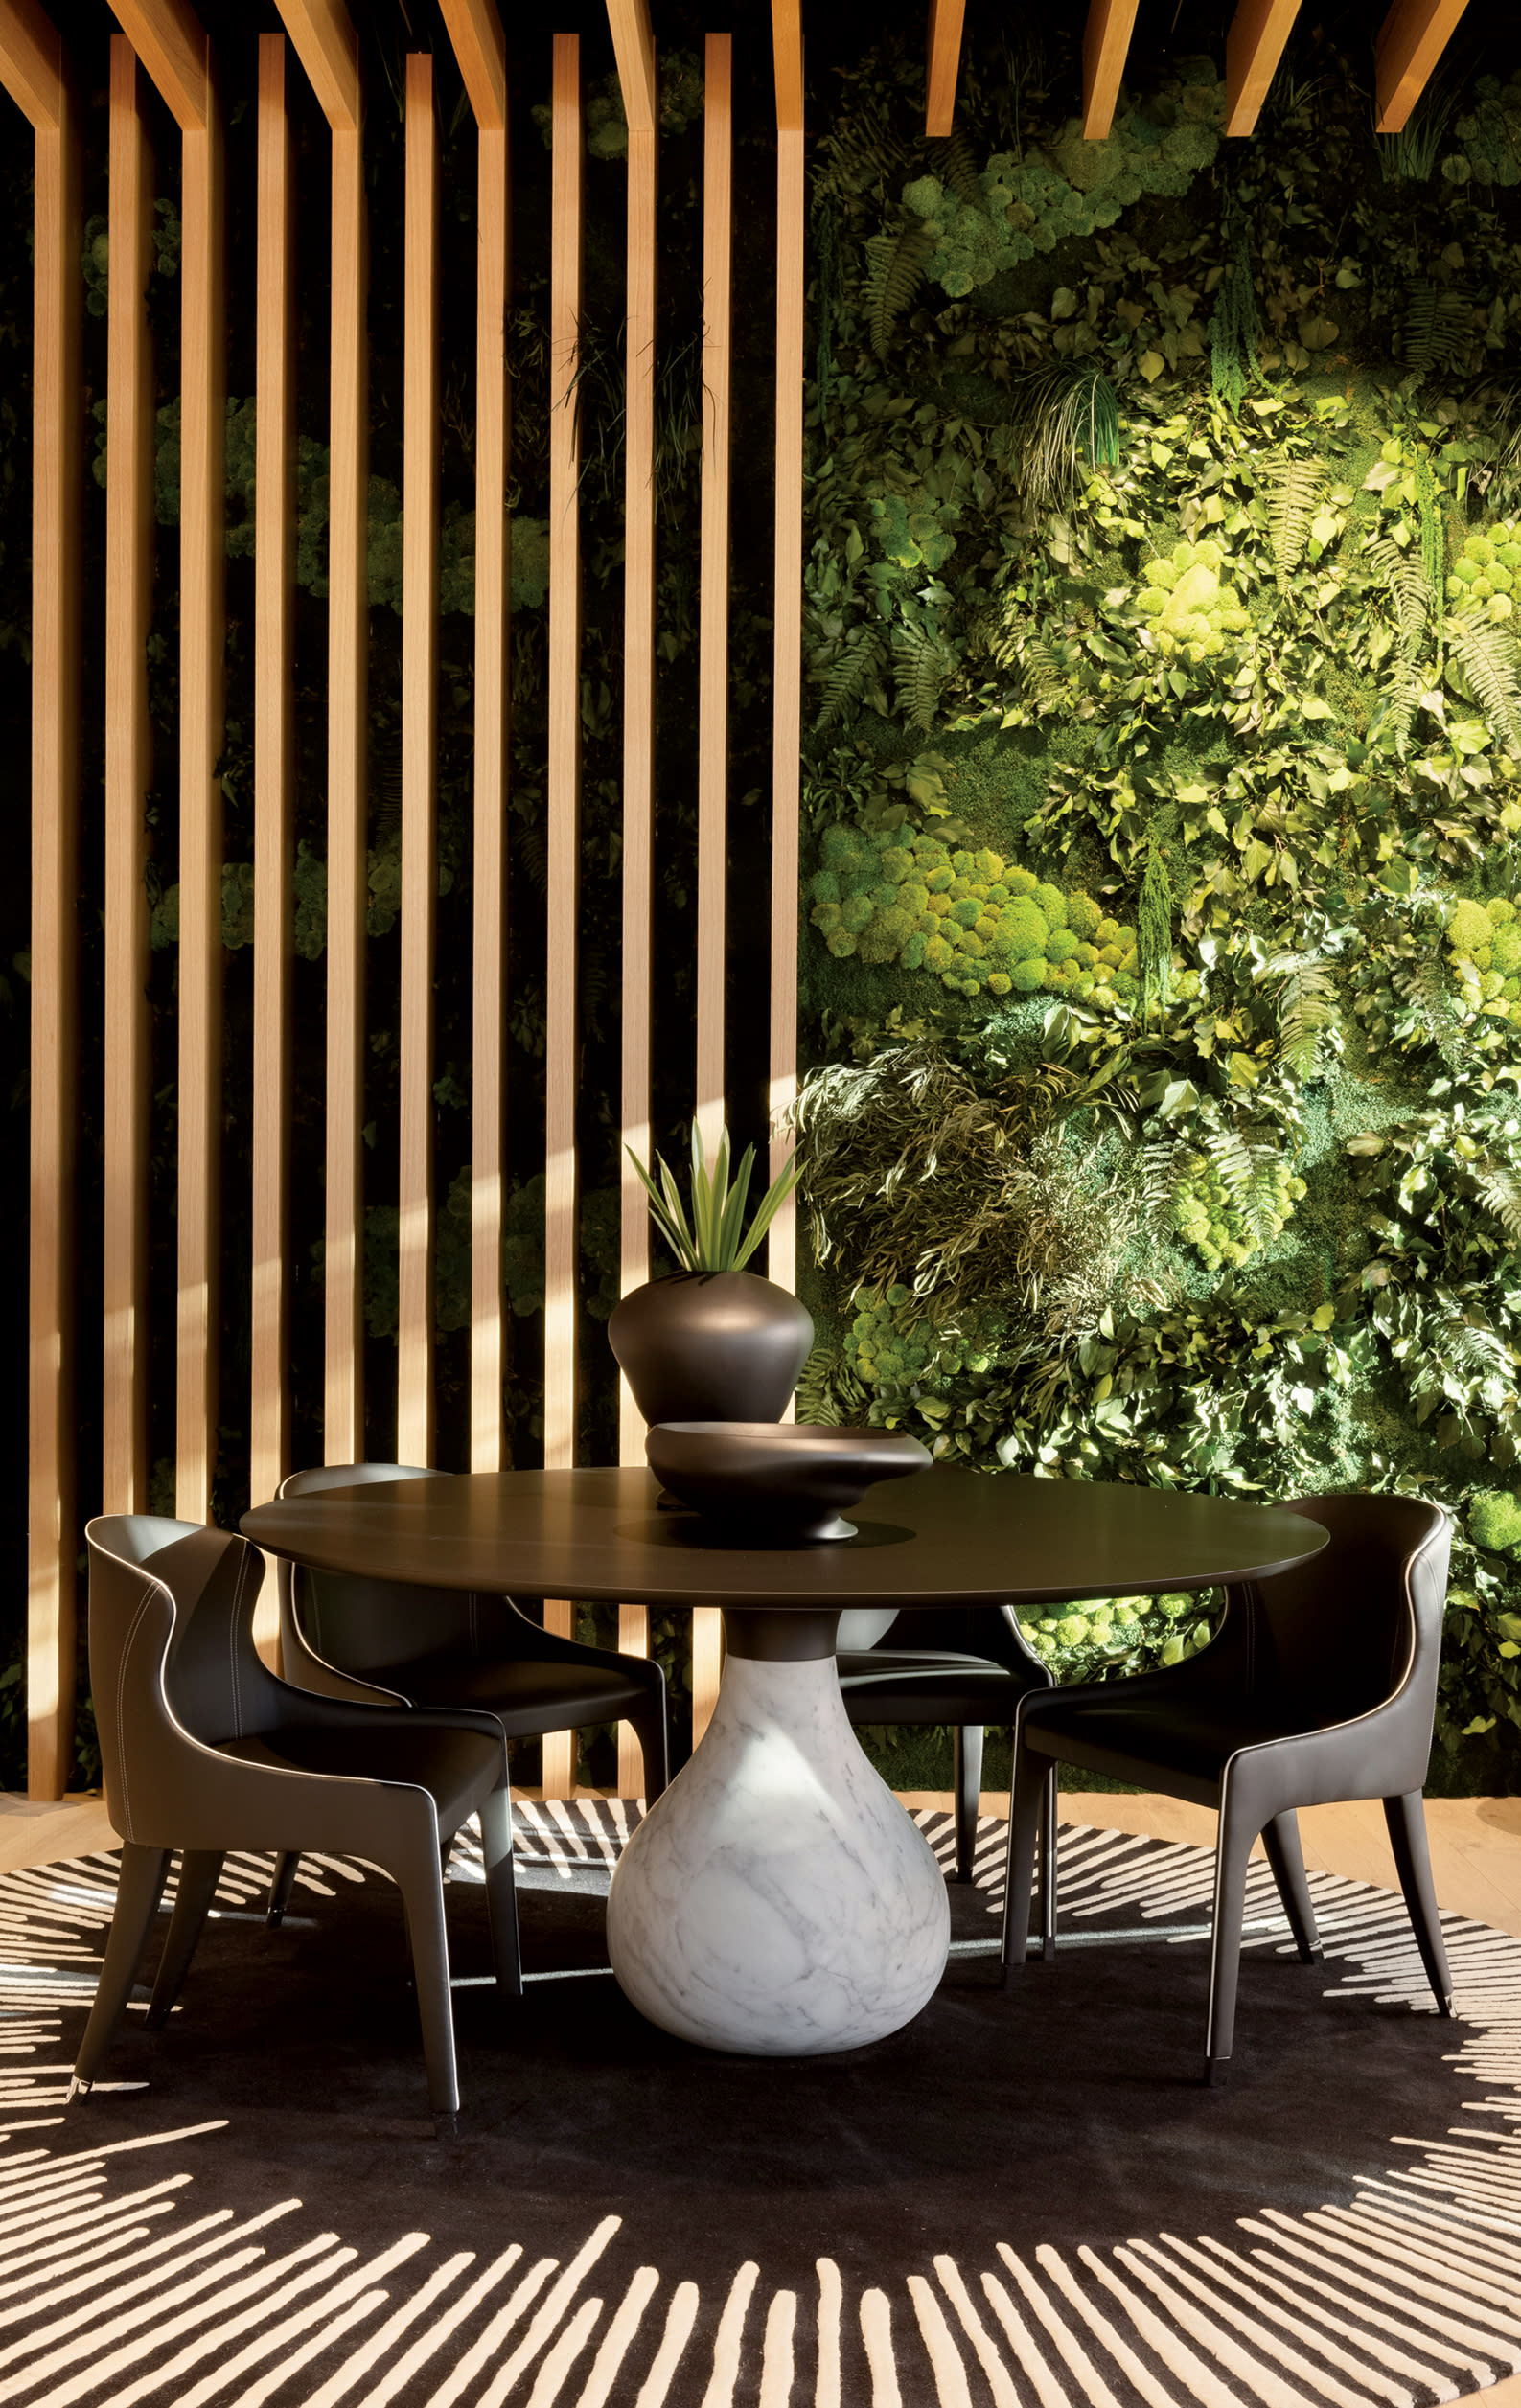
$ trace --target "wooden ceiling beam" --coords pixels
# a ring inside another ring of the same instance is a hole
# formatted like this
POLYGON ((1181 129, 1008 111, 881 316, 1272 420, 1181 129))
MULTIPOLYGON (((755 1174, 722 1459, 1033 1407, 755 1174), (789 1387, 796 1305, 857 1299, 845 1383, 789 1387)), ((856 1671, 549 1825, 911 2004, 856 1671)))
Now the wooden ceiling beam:
POLYGON ((188 0, 114 0, 114 11, 144 67, 169 107, 182 132, 207 131, 211 115, 211 81, 207 36, 188 0))
POLYGON ((1087 140, 1104 139, 1110 132, 1140 0, 1090 0, 1083 48, 1084 116, 1082 132, 1087 140))
POLYGON ((926 133, 932 137, 947 137, 952 132, 963 29, 965 0, 931 0, 928 32, 926 133))
POLYGON ((606 0, 626 119, 631 133, 647 133, 655 130, 658 109, 657 72, 648 0, 606 0))
POLYGON ((778 131, 802 131, 804 123, 803 95, 803 44, 801 19, 801 0, 772 0, 772 37, 778 131))
POLYGON ((331 128, 336 132, 357 132, 361 122, 362 104, 357 35, 344 0, 277 0, 280 15, 331 128))
POLYGON ((507 82, 504 34, 496 0, 440 0, 441 11, 478 128, 502 131, 507 124, 507 82))
POLYGON ((1381 27, 1375 45, 1376 132, 1394 134, 1404 128, 1466 6, 1466 0, 1395 0, 1381 27))
POLYGON ((1239 0, 1227 37, 1227 116, 1225 131, 1228 136, 1246 136, 1254 129, 1300 8, 1301 0, 1239 0))
POLYGON ((0 80, 36 131, 57 131, 61 124, 64 104, 62 42, 58 33, 35 0, 0 0, 0 80))

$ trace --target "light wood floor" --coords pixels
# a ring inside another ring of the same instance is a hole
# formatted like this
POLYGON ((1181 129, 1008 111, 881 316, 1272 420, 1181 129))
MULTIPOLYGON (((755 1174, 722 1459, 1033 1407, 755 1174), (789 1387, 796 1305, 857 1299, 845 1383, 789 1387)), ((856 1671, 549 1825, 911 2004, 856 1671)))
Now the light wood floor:
MULTIPOLYGON (((1429 1800, 1426 1809, 1436 1889, 1440 1906, 1521 1937, 1521 1798, 1498 1800, 1429 1800)), ((0 1793, 0 1872, 113 1846, 115 1843, 101 1799, 88 1797, 48 1805, 0 1793)), ((1386 1888, 1396 1887, 1380 1807, 1354 1803, 1309 1809, 1300 1815, 1305 1864, 1386 1888)), ((1063 1797, 1063 1820, 1212 1846, 1215 1822, 1210 1812, 1164 1798, 1076 1793, 1063 1797)), ((1521 2374, 1472 2397, 1489 2408, 1521 2408, 1521 2374)), ((950 1798, 942 1793, 905 1793, 905 1803, 949 1809, 950 1798)), ((1007 1793, 983 1793, 982 1812, 1003 1818, 1007 1812, 1007 1793)))

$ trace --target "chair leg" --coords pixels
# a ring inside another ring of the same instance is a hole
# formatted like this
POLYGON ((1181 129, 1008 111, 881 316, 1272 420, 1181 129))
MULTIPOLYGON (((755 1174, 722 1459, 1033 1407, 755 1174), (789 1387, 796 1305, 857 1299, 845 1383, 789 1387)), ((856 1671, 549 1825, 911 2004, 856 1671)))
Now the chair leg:
POLYGON ((201 1936, 224 1862, 224 1852, 186 1850, 180 1856, 175 1903, 169 1932, 156 1975, 146 2020, 150 2029, 161 2028, 173 2008, 201 1936))
POLYGON ((288 1904, 300 1863, 299 1851, 285 1851, 277 1858, 266 1903, 266 1921, 271 1928, 280 1926, 288 1904))
POLYGON ((1295 1812, 1286 1810, 1265 1824, 1262 1835, 1265 1852, 1302 1963, 1323 1962, 1324 1956, 1306 1879, 1295 1812))
POLYGON ((1058 1765, 1052 1758, 1047 1773, 1041 1810, 1040 1832, 1039 1915, 1042 1961, 1049 1962, 1055 1959, 1058 1902, 1057 1886, 1058 1813, 1058 1765))
POLYGON ((1212 2083, 1224 2080, 1232 2053, 1236 2000, 1247 1868, 1256 1832, 1249 1826, 1250 1819, 1233 1810, 1229 1788, 1222 1799, 1217 1837, 1210 1962, 1206 2079, 1212 2083))
POLYGON ((523 1993, 512 1840, 510 1792, 505 1786, 491 1793, 481 1803, 479 1816, 495 1972, 499 1993, 518 2000, 523 1993))
POLYGON ((969 1885, 974 1879, 983 1754, 984 1732, 981 1725, 965 1725, 953 1729, 956 1854, 954 1881, 969 1885))
POLYGON ((1005 1980, 1025 1963, 1027 1952, 1029 1913, 1037 1836, 1043 1799, 1047 1791, 1049 1758, 1017 1745, 1014 1759, 1007 1848, 1002 1958, 1005 1980))
POLYGON ((460 2105, 443 1892, 436 1844, 416 1860, 389 1865, 402 1892, 419 2009, 430 2106, 445 2134, 450 2132, 460 2105))
POLYGON ((117 1898, 96 1996, 78 2054, 68 2096, 88 2093, 132 1987, 134 1974, 162 1894, 170 1865, 171 1851, 129 1843, 124 1846, 117 1898))
POLYGON ((669 1719, 663 1695, 630 1719, 638 1741, 642 1757, 646 1810, 654 1804, 669 1783, 669 1719))
POLYGON ((1452 1983, 1441 1934, 1439 1912, 1432 1880, 1422 1794, 1417 1791, 1383 1800, 1386 1821, 1400 1884, 1423 1963, 1441 2015, 1452 2015, 1452 1983))

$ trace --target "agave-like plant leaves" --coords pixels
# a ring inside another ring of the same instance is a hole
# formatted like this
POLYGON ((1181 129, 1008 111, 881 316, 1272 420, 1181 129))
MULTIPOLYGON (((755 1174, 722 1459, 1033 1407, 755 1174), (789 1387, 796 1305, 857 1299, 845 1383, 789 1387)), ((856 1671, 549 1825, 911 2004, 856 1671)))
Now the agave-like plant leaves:
POLYGON ((782 1202, 795 1185, 799 1174, 795 1157, 791 1158, 758 1206, 748 1229, 744 1223, 756 1150, 749 1145, 732 1178, 730 1141, 726 1128, 722 1131, 711 1168, 700 1127, 694 1119, 691 1132, 691 1222, 668 1165, 659 1154, 654 1156, 659 1185, 630 1147, 630 1158, 649 1197, 655 1226, 683 1270, 703 1273, 742 1268, 761 1242, 782 1202))

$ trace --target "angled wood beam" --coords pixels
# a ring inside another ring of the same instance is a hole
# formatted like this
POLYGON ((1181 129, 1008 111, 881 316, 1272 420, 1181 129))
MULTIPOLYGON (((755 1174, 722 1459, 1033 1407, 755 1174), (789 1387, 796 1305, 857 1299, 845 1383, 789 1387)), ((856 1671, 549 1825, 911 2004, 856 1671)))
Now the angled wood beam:
POLYGON ((72 1763, 76 1662, 76 1472, 74 1389, 74 1211, 77 1113, 78 747, 81 594, 80 469, 84 454, 80 356, 82 304, 81 145, 76 103, 60 40, 39 8, 0 0, 0 76, 34 127, 33 555, 31 787, 32 883, 30 1072, 27 1694, 29 1794, 37 1800, 62 1797, 72 1763))
POLYGON ((1394 133, 1402 130, 1466 7, 1466 0, 1395 0, 1382 25, 1375 44, 1376 132, 1394 133))
POLYGON ((357 39, 345 0, 278 0, 279 13, 332 130, 357 132, 362 120, 362 98, 357 39))
POLYGON ((626 119, 631 133, 653 134, 657 122, 658 99, 655 51, 647 0, 606 0, 626 119))
POLYGON ((504 34, 495 0, 440 0, 441 10, 476 124, 480 130, 501 131, 506 126, 507 85, 504 34))
POLYGON ((438 317, 438 139, 431 53, 412 53, 405 61, 405 123, 402 730, 402 885, 397 1444, 400 1460, 428 1464, 433 1456, 433 1089, 436 859, 437 585, 439 433, 438 317))
POLYGON ((148 1234, 151 1071, 149 1007, 150 919, 146 883, 147 803, 154 763, 147 672, 154 558, 154 401, 147 290, 152 256, 153 164, 136 55, 126 35, 111 39, 109 117, 105 641, 104 1129, 103 1134, 103 1508, 107 1514, 142 1511, 148 1497, 149 1270, 148 1234))
POLYGON ((926 133, 932 137, 946 137, 952 132, 966 0, 931 0, 928 34, 926 133))
POLYGON ((1139 0, 1090 0, 1083 48, 1084 112, 1083 132, 1085 139, 1099 140, 1109 135, 1128 54, 1139 0))
POLYGON ((207 36, 188 0, 120 0, 113 9, 146 70, 183 132, 204 132, 210 127, 212 112, 211 75, 207 36))
POLYGON ((772 0, 772 39, 777 127, 779 131, 802 132, 804 111, 803 40, 801 19, 801 0, 772 0))
POLYGON ((1302 0, 1239 0, 1227 37, 1227 116, 1225 131, 1228 136, 1246 136, 1254 130, 1302 0))

